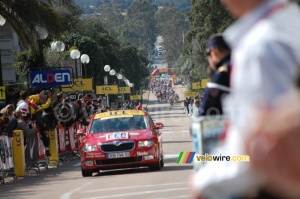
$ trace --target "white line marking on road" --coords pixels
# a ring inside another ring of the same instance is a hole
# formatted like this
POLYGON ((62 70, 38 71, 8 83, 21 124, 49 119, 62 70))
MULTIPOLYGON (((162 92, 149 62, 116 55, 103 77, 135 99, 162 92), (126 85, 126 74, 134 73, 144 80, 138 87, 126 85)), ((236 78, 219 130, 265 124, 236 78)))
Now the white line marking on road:
POLYGON ((162 198, 151 198, 154 199, 168 199, 181 198, 192 198, 192 195, 179 195, 177 196, 168 197, 162 198))
POLYGON ((166 154, 165 156, 164 154, 164 159, 177 159, 179 156, 179 154, 166 154))
POLYGON ((85 199, 98 199, 109 198, 124 197, 138 195, 150 194, 155 193, 169 192, 176 191, 184 190, 188 190, 190 188, 174 188, 170 189, 155 190, 139 192, 132 193, 128 193, 120 194, 110 195, 98 197, 82 198, 85 199))
POLYGON ((80 162, 78 163, 77 163, 72 166, 77 167, 81 166, 81 162, 80 162))
POLYGON ((64 195, 61 195, 60 199, 70 199, 72 194, 76 192, 77 191, 78 191, 83 188, 91 184, 93 182, 88 182, 90 183, 87 183, 78 188, 72 190, 63 194, 64 195))
POLYGON ((120 187, 116 188, 102 189, 94 190, 86 191, 81 192, 83 193, 91 193, 95 192, 110 191, 116 190, 127 189, 138 188, 151 187, 158 186, 162 186, 175 185, 186 184, 189 182, 176 182, 178 183, 173 183, 157 184, 152 184, 144 185, 134 186, 120 187))

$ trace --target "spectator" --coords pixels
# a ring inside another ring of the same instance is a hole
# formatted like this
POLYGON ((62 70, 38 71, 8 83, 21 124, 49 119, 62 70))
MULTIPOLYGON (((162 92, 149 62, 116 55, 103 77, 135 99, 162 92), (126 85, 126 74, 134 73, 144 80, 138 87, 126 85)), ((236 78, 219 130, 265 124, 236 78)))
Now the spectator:
POLYGON ((188 97, 186 97, 186 99, 184 101, 184 107, 185 105, 187 115, 189 115, 189 109, 190 101, 188 97))
POLYGON ((10 118, 13 116, 13 111, 14 113, 15 109, 13 105, 14 104, 8 104, 6 107, 1 110, 2 116, 6 116, 10 118))
POLYGON ((16 112, 17 111, 21 110, 19 111, 21 111, 23 116, 25 116, 28 112, 29 107, 28 106, 29 92, 27 91, 21 91, 20 94, 20 100, 17 104, 16 112))
POLYGON ((205 95, 198 113, 199 116, 212 115, 223 115, 222 105, 221 101, 224 94, 228 93, 228 91, 224 91, 221 87, 229 88, 229 83, 230 77, 229 79, 230 63, 230 55, 231 51, 230 49, 224 40, 222 34, 216 34, 211 36, 208 40, 207 45, 207 53, 208 61, 212 75, 210 79, 210 82, 215 84, 216 86, 220 86, 221 88, 215 87, 217 88, 211 88, 207 87, 205 90, 205 95))
MULTIPOLYGON (((250 1, 228 0, 221 1, 226 5, 233 15, 240 19, 224 32, 224 36, 229 45, 232 47, 232 67, 231 92, 226 102, 231 117, 224 143, 218 150, 227 155, 238 155, 245 154, 246 145, 245 141, 247 137, 251 137, 257 133, 250 128, 257 113, 257 111, 263 107, 271 111, 266 115, 271 116, 275 113, 281 114, 276 111, 276 101, 284 94, 297 91, 297 86, 296 81, 300 72, 300 34, 299 36, 300 22, 294 19, 300 18, 300 13, 298 5, 287 0, 254 0, 250 1)), ((282 174, 288 174, 288 176, 299 176, 299 166, 297 170, 293 167, 289 174, 286 168, 282 167, 278 170, 276 163, 280 163, 280 167, 286 165, 284 161, 278 162, 274 163, 269 162, 265 164, 265 168, 269 168, 270 173, 267 173, 267 178, 255 169, 255 164, 251 163, 219 162, 216 167, 213 162, 207 164, 195 175, 194 182, 194 188, 198 197, 211 198, 226 198, 236 196, 242 196, 246 194, 250 191, 262 189, 272 196, 260 196, 260 198, 272 198, 281 197, 286 199, 291 198, 300 198, 298 191, 299 185, 294 188, 290 182, 296 182, 293 178, 287 179, 282 174), (273 184, 273 192, 268 189, 269 182, 273 184), (280 171, 279 178, 274 177, 272 182, 270 176, 277 176, 280 171), (280 193, 276 192, 277 189, 280 193)), ((279 157, 278 153, 274 153, 266 144, 271 144, 271 149, 277 148, 277 152, 286 151, 286 140, 282 140, 282 148, 274 142, 275 137, 270 136, 266 134, 263 139, 253 145, 258 149, 265 149, 255 154, 266 161, 271 160, 275 160, 274 157, 279 157), (264 156, 272 151, 273 156, 269 157, 264 156)), ((256 124, 262 128, 256 131, 267 131, 261 127, 261 124, 256 124)), ((293 149, 293 154, 298 153, 297 147, 293 149)), ((288 159, 289 164, 293 164, 291 159, 288 159)), ((272 122, 271 126, 277 124, 272 122)), ((297 166, 299 165, 297 158, 297 166)))
POLYGON ((140 102, 137 107, 137 110, 142 110, 142 104, 140 102))
POLYGON ((15 118, 18 120, 17 130, 22 130, 24 134, 24 139, 26 140, 25 153, 25 161, 27 166, 29 166, 34 163, 38 161, 38 151, 36 139, 36 130, 35 128, 29 129, 28 124, 30 121, 31 116, 28 112, 25 116, 21 117, 19 117, 23 114, 19 111, 16 111, 15 117, 16 116, 19 118, 15 118))

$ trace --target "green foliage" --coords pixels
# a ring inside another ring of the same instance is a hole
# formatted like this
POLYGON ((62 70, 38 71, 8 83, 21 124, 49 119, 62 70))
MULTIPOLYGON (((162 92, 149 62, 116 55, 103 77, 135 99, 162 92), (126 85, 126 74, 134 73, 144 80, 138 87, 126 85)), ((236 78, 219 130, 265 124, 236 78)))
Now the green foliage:
POLYGON ((184 45, 183 35, 187 32, 188 28, 188 23, 184 15, 177 10, 173 7, 163 7, 156 12, 155 17, 157 23, 158 29, 158 34, 163 36, 164 40, 163 44, 164 48, 166 51, 166 59, 169 65, 173 66, 177 60, 182 49, 184 45))
POLYGON ((189 14, 189 19, 191 27, 186 37, 188 44, 186 48, 176 66, 178 71, 189 71, 189 74, 185 74, 190 78, 190 81, 198 81, 203 78, 207 78, 208 76, 207 72, 208 65, 205 52, 207 40, 209 36, 215 33, 221 32, 233 22, 233 18, 229 14, 224 8, 218 0, 192 0, 192 9, 189 14))
POLYGON ((156 28, 156 23, 154 19, 154 16, 158 8, 152 4, 151 0, 135 0, 131 5, 128 10, 127 15, 124 22, 122 30, 121 41, 125 43, 129 43, 139 48, 140 51, 146 56, 151 48, 151 44, 152 46, 156 40, 157 33, 156 28))

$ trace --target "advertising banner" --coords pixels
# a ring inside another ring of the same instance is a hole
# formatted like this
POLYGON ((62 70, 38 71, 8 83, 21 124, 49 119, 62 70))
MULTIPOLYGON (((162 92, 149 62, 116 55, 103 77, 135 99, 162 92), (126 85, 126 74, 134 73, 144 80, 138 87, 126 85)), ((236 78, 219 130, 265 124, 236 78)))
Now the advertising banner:
POLYGON ((45 70, 43 71, 31 71, 30 74, 30 81, 32 86, 53 86, 70 85, 72 84, 71 75, 71 71, 69 70, 45 70))

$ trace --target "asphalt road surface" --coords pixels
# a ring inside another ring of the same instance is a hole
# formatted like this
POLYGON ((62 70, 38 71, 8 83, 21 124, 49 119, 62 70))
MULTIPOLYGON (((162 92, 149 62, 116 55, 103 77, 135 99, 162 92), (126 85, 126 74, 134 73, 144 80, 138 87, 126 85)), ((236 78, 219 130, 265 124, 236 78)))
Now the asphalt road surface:
MULTIPOLYGON (((189 179, 193 172, 192 165, 184 164, 176 164, 177 157, 181 151, 192 151, 192 140, 189 134, 189 129, 191 118, 185 115, 181 103, 171 107, 165 102, 158 103, 154 95, 150 92, 149 99, 149 103, 147 107, 153 119, 157 122, 161 122, 166 126, 162 130, 165 167, 158 171, 151 171, 147 168, 140 168, 106 171, 102 171, 98 174, 91 177, 83 178, 81 175, 80 161, 76 160, 65 163, 57 168, 51 168, 47 171, 32 175, 15 181, 0 185, 0 199, 15 199, 19 198, 26 199, 89 199, 120 198, 133 199, 137 198, 150 199, 162 199, 191 198, 189 183, 189 179)), ((183 100, 183 88, 180 86, 174 88, 183 100)))

